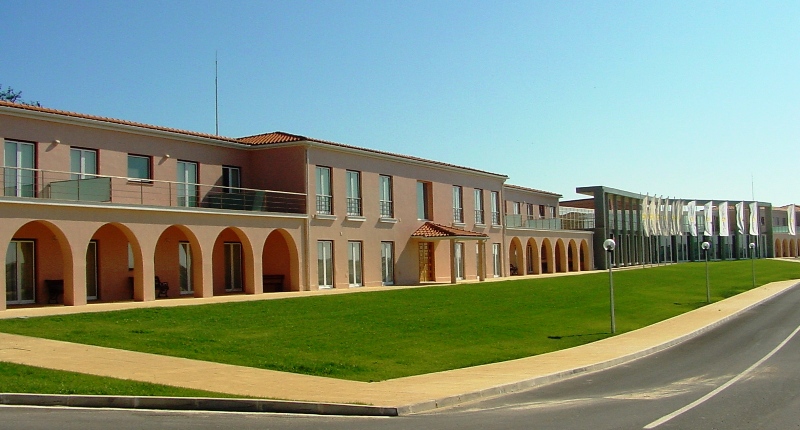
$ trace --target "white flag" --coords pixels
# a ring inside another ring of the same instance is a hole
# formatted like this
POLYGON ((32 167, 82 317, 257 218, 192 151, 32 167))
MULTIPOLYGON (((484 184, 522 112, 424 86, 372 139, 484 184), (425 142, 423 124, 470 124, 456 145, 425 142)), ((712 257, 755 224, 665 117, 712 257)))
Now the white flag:
POLYGON ((650 197, 646 195, 642 200, 641 207, 641 228, 643 232, 644 236, 648 237, 650 236, 649 223, 649 203, 648 201, 650 197))
POLYGON ((708 201, 704 206, 704 217, 705 219, 703 236, 713 236, 713 212, 712 214, 713 201, 708 201))
POLYGON ((696 213, 696 201, 690 201, 687 206, 689 231, 690 235, 694 237, 698 236, 696 213))
POLYGON ((796 235, 796 227, 795 229, 796 223, 795 219, 796 217, 795 210, 795 205, 793 204, 788 207, 787 215, 787 219, 788 229, 790 235, 796 235))
POLYGON ((750 217, 749 215, 749 234, 756 236, 759 234, 759 219, 758 206, 757 202, 753 202, 749 204, 750 217))
POLYGON ((719 236, 725 236, 725 237, 729 236, 728 211, 728 202, 721 202, 718 207, 719 218, 720 228, 719 236))
POLYGON ((650 231, 652 236, 658 236, 658 232, 656 223, 657 209, 657 200, 655 196, 650 200, 650 207, 648 217, 649 215, 649 225, 650 231))
POLYGON ((675 206, 674 214, 675 228, 675 235, 683 235, 684 232, 682 227, 683 205, 683 200, 677 200, 675 206))
POLYGON ((735 204, 736 216, 737 233, 741 235, 745 233, 744 218, 744 202, 742 202, 735 204))
POLYGON ((663 203, 662 212, 662 236, 668 236, 672 234, 669 227, 669 207, 670 203, 669 198, 666 198, 663 203))

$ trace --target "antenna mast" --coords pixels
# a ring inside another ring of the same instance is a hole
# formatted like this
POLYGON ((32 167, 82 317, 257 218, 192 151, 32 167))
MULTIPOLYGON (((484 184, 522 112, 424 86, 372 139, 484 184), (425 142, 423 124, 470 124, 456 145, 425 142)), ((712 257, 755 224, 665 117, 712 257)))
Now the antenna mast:
POLYGON ((218 106, 218 68, 217 51, 215 51, 215 133, 218 137, 219 133, 219 127, 218 106))

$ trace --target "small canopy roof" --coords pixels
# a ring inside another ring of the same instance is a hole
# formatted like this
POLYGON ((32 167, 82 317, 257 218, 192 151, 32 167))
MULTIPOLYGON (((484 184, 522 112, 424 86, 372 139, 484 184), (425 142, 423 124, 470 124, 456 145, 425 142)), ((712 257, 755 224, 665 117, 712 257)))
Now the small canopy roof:
POLYGON ((474 240, 488 240, 488 235, 480 233, 437 224, 429 221, 426 222, 413 233, 411 237, 428 239, 429 240, 447 240, 451 239, 474 240))

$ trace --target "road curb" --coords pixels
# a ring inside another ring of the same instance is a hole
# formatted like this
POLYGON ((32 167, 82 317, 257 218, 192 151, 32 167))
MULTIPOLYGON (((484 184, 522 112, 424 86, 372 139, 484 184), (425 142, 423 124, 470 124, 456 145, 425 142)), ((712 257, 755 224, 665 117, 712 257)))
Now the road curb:
POLYGON ((0 395, 0 405, 31 406, 56 406, 73 407, 162 410, 191 411, 241 412, 256 413, 280 413, 357 416, 398 416, 398 410, 394 407, 383 407, 362 405, 271 400, 248 399, 155 397, 133 396, 75 395, 5 393, 0 395))

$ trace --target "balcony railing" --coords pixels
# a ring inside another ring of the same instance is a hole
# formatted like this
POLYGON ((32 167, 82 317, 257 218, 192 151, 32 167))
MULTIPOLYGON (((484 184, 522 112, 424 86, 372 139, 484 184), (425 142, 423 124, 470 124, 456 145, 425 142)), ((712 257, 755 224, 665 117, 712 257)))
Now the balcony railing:
POLYGON ((392 218, 393 216, 393 202, 391 201, 381 200, 380 203, 380 216, 383 218, 392 218))
POLYGON ((454 207, 453 210, 453 222, 458 223, 463 223, 464 221, 464 215, 463 208, 454 207))
POLYGON ((519 215, 506 215, 506 228, 519 228, 545 230, 590 230, 594 228, 595 223, 594 218, 563 216, 556 218, 533 218, 526 215, 517 214, 519 215))
POLYGON ((475 209, 475 223, 478 224, 484 224, 485 221, 484 216, 484 211, 481 209, 475 209))
POLYGON ((362 216, 362 205, 361 198, 355 197, 347 197, 347 215, 354 216, 362 216))
POLYGON ((2 179, 5 197, 17 197, 77 202, 90 202, 171 207, 194 207, 259 212, 268 212, 306 214, 306 194, 298 193, 168 181, 148 179, 146 180, 104 175, 79 175, 74 173, 50 170, 4 167, 0 167, 3 171, 2 179))
POLYGON ((331 215, 332 213, 332 196, 322 195, 316 195, 316 214, 331 215))

